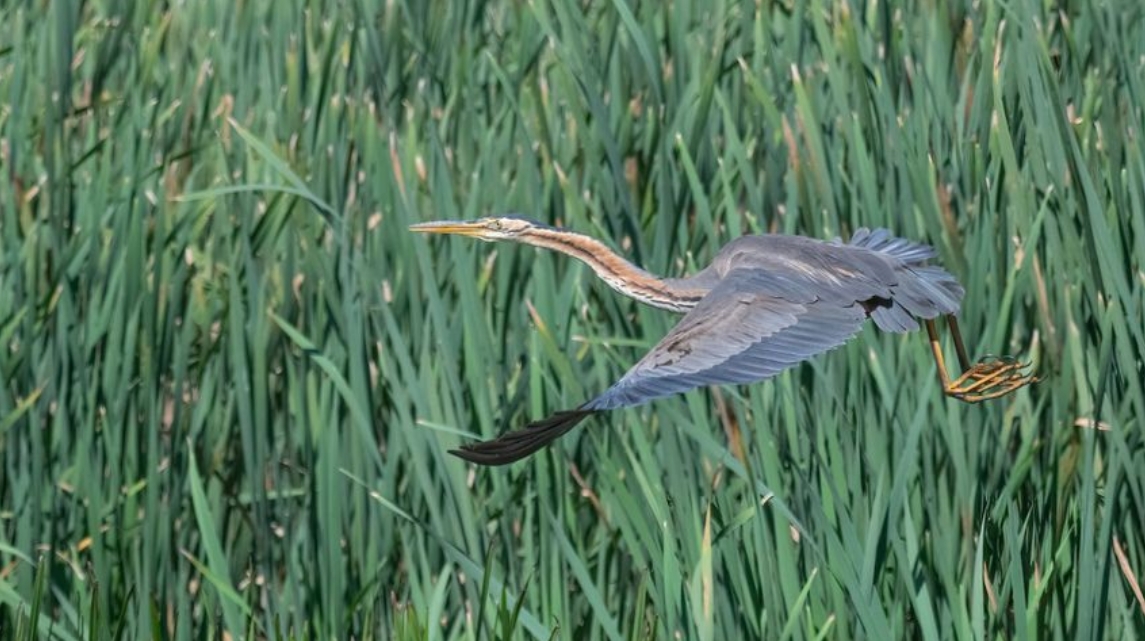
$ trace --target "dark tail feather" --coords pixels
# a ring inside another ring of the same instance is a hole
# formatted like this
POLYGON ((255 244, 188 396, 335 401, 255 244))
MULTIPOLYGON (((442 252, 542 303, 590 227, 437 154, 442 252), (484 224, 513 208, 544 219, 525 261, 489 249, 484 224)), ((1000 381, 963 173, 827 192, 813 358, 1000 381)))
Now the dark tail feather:
POLYGON ((891 256, 901 261, 905 268, 898 271, 899 281, 893 288, 891 300, 881 301, 868 308, 868 313, 881 330, 895 332, 913 331, 919 327, 916 318, 931 319, 943 314, 954 314, 958 312, 965 290, 950 273, 940 267, 926 265, 926 260, 935 257, 936 251, 930 246, 896 237, 885 229, 870 230, 861 228, 856 230, 849 243, 854 246, 862 247, 891 256))
POLYGON ((577 409, 558 412, 547 418, 531 423, 524 428, 505 433, 495 439, 465 446, 449 452, 463 459, 477 464, 493 466, 509 464, 524 458, 546 446, 575 427, 583 420, 595 411, 586 409, 577 409))

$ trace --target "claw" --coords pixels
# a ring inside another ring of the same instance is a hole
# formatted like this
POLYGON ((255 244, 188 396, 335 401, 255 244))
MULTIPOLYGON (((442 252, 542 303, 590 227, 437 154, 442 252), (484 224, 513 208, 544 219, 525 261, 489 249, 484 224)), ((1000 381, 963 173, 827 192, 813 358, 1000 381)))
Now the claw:
POLYGON ((1021 362, 1011 357, 987 357, 981 360, 948 385, 944 386, 944 391, 947 395, 969 403, 975 403, 1000 397, 1039 380, 1029 370, 1031 364, 1021 362))

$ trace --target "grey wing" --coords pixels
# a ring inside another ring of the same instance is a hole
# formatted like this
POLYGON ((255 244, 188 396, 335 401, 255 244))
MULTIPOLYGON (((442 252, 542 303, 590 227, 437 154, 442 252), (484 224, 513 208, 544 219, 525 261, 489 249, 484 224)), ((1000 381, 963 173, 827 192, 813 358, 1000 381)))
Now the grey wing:
POLYGON ((866 317, 864 309, 858 304, 842 305, 804 296, 794 301, 765 276, 756 271, 740 270, 729 274, 650 351, 615 384, 601 395, 585 404, 581 409, 596 411, 640 404, 653 399, 709 385, 749 383, 771 377, 815 355, 840 346, 857 333, 866 317))

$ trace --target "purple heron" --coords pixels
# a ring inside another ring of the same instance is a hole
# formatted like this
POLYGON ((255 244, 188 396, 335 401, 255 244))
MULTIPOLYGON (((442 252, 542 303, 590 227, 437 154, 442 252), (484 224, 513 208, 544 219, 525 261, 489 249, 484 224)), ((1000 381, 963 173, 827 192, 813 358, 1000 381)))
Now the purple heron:
POLYGON ((485 241, 512 241, 558 251, 584 262, 615 291, 652 306, 685 314, 675 327, 613 386, 575 409, 560 412, 489 441, 464 446, 451 452, 465 460, 484 465, 503 465, 522 459, 554 441, 594 413, 642 404, 653 399, 709 385, 749 383, 766 379, 818 354, 840 346, 855 335, 868 317, 884 331, 905 332, 918 329, 918 318, 925 324, 944 394, 971 403, 1003 396, 1035 381, 1025 365, 1009 357, 985 359, 971 366, 955 319, 965 290, 949 272, 925 262, 937 254, 931 247, 892 236, 886 229, 858 229, 847 243, 789 235, 748 235, 731 241, 718 252, 711 264, 692 276, 665 279, 641 270, 592 237, 515 216, 495 216, 472 221, 440 221, 411 225, 412 232, 467 235, 485 241), (952 381, 947 371, 934 320, 945 314, 963 373, 952 381))

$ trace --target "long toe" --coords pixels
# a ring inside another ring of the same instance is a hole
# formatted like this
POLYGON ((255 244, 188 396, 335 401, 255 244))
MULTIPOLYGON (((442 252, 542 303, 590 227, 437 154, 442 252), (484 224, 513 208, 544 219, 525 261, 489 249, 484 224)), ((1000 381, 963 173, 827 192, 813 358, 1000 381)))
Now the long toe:
POLYGON ((1039 380, 1029 371, 1030 365, 1009 357, 989 358, 979 362, 957 379, 945 390, 948 395, 968 403, 975 403, 1002 397, 1039 380))

